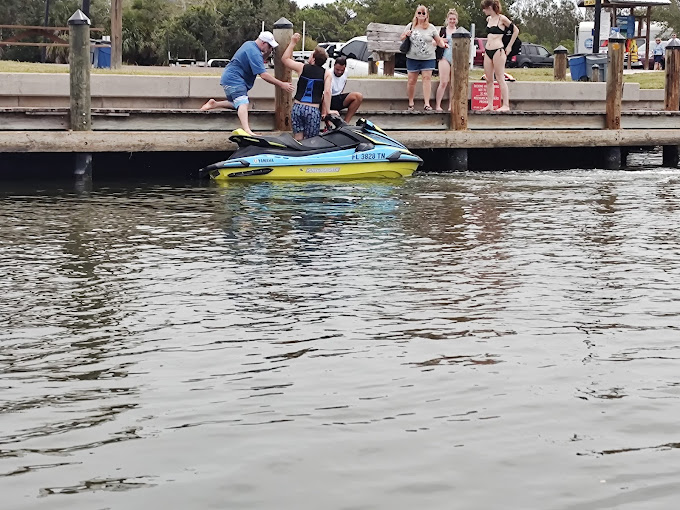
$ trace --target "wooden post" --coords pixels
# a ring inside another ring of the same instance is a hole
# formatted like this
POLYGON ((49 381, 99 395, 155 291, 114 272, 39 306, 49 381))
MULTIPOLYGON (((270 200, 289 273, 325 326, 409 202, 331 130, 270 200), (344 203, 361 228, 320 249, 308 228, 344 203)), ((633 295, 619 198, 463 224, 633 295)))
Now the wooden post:
POLYGON ((91 130, 90 62, 90 21, 81 10, 77 10, 68 21, 69 29, 70 113, 70 129, 74 131, 84 131, 91 130))
POLYGON ((606 90, 606 129, 621 129, 621 117, 623 82, 623 65, 625 46, 625 38, 617 32, 609 38, 607 57, 608 61, 607 81, 606 90))
POLYGON ((591 74, 591 81, 594 82, 599 82, 600 80, 600 69, 598 64, 594 64, 592 65, 591 74))
MULTIPOLYGON (((680 110, 680 41, 677 39, 673 39, 666 45, 665 56, 666 61, 665 68, 665 111, 676 111, 680 110)), ((663 154, 663 162, 664 166, 676 168, 679 162, 679 149, 678 145, 669 145, 662 148, 663 154)))
POLYGON ((451 113, 450 128, 457 130, 467 130, 468 126, 468 105, 469 83, 469 62, 471 35, 465 28, 459 27, 452 35, 452 58, 453 64, 451 68, 450 93, 451 113))
POLYGON ((395 68, 395 63, 396 61, 395 54, 386 52, 379 52, 379 60, 382 60, 384 68, 383 69, 384 76, 394 76, 395 68))
POLYGON ((566 81, 567 57, 568 49, 561 45, 554 49, 554 81, 566 81))
POLYGON ((665 56, 666 60, 665 73, 665 111, 676 111, 680 110, 680 43, 677 39, 673 39, 666 45, 665 56))
POLYGON ((122 66, 122 8, 123 0, 111 0, 111 69, 120 69, 122 66))
POLYGON ((378 62, 371 58, 368 62, 369 67, 368 70, 369 75, 377 75, 378 73, 378 62))
MULTIPOLYGON (((275 22, 273 34, 278 46, 275 51, 274 65, 275 77, 280 80, 286 82, 290 82, 292 78, 291 70, 284 66, 281 60, 283 53, 289 44, 293 34, 293 24, 283 17, 275 22)), ((275 129, 279 131, 292 131, 291 115, 293 100, 293 94, 285 91, 278 87, 275 87, 275 129)))
POLYGON ((650 42, 651 20, 651 6, 648 6, 646 16, 646 24, 645 47, 645 51, 646 53, 644 57, 644 69, 649 70, 650 68, 649 64, 650 42))

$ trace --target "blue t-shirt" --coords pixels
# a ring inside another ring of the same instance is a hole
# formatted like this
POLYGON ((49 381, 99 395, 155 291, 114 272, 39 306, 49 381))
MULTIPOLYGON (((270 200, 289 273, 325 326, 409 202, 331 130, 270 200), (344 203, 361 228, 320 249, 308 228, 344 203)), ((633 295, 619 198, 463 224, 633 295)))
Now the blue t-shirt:
POLYGON ((261 50, 260 50, 255 41, 247 41, 238 49, 225 69, 220 80, 220 85, 237 85, 243 83, 249 91, 253 86, 256 76, 266 71, 261 50))

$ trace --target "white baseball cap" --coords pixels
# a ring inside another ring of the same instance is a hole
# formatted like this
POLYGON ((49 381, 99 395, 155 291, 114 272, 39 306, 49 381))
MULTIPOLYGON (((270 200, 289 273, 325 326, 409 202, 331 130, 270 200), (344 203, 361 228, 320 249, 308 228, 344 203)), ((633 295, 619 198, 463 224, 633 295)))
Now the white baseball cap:
POLYGON ((259 34, 258 39, 269 44, 272 48, 276 48, 278 45, 272 33, 268 31, 264 31, 259 34))

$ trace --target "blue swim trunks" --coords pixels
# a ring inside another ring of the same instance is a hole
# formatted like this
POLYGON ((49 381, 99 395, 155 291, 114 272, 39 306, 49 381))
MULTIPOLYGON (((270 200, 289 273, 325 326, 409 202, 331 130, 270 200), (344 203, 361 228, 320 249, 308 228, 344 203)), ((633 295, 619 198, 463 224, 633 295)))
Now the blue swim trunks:
POLYGON ((238 109, 240 105, 249 103, 249 99, 247 95, 247 90, 245 86, 237 85, 223 85, 224 92, 227 100, 233 103, 235 109, 238 109))
POLYGON ((304 138, 310 138, 318 135, 320 131, 320 127, 321 117, 320 108, 313 106, 299 103, 295 103, 292 108, 291 121, 292 121, 293 133, 303 133, 304 138))

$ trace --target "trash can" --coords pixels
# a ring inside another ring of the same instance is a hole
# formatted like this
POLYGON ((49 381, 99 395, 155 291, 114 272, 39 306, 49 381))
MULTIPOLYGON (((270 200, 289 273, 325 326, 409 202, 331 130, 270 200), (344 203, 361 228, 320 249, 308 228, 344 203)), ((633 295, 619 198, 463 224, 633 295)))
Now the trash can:
POLYGON ((91 63, 94 68, 111 68, 111 49, 110 45, 102 45, 96 44, 93 46, 91 46, 91 63))
POLYGON ((568 66, 570 70, 571 77, 573 81, 584 81, 587 79, 586 68, 586 58, 584 54, 576 54, 568 57, 568 66))
POLYGON ((592 80, 592 71, 593 65, 597 65, 599 68, 600 81, 606 81, 607 77, 607 54, 600 53, 598 54, 586 55, 586 73, 589 80, 592 80))
POLYGON ((99 54, 97 66, 99 68, 111 68, 111 45, 99 46, 99 54))

